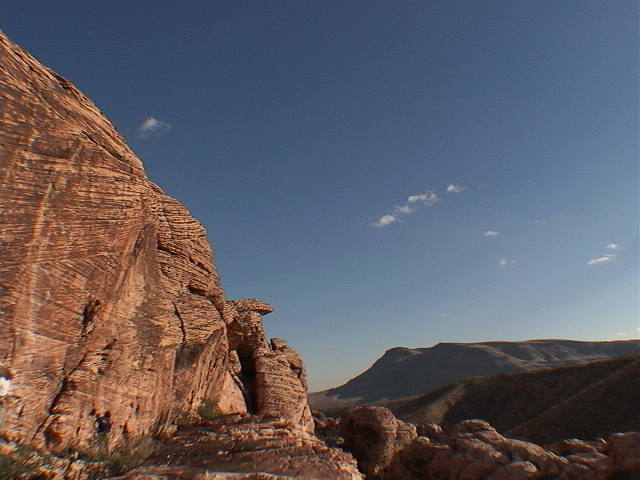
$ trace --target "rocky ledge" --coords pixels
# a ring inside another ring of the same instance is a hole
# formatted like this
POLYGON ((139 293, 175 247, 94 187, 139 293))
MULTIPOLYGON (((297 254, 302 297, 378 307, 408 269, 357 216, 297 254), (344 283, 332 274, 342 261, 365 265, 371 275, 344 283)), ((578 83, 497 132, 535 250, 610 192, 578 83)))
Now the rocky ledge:
POLYGON ((119 478, 130 480, 228 479, 257 480, 261 479, 334 480, 352 480, 363 479, 352 456, 339 449, 331 448, 314 436, 298 429, 296 425, 271 418, 244 416, 230 416, 203 423, 184 425, 152 456, 147 459, 144 465, 119 478))

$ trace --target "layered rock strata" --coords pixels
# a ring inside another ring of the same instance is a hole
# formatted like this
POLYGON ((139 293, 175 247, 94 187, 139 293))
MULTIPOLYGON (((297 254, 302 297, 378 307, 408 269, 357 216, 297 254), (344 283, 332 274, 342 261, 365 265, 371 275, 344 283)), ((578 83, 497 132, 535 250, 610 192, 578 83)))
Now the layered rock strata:
POLYGON ((186 480, 193 479, 276 480, 280 479, 309 480, 359 480, 363 479, 352 456, 338 449, 329 448, 314 436, 290 423, 266 418, 236 415, 221 418, 213 422, 187 425, 180 428, 172 438, 142 466, 119 478, 123 480, 186 480))
POLYGON ((233 370, 236 374, 235 380, 242 388, 250 411, 269 417, 281 417, 289 419, 309 432, 313 432, 313 419, 306 399, 307 389, 306 371, 301 356, 286 344, 286 340, 274 338, 267 344, 262 326, 262 315, 272 312, 274 307, 255 299, 240 301, 231 301, 228 305, 233 314, 233 319, 228 328, 231 349, 235 363, 233 370))
POLYGON ((342 415, 338 424, 337 433, 343 440, 343 446, 357 457, 359 469, 369 477, 378 475, 382 470, 390 464, 396 452, 402 449, 417 436, 416 426, 403 422, 395 417, 390 410, 380 407, 362 407, 349 410, 342 415))
POLYGON ((306 400, 306 380, 300 356, 280 342, 266 342, 261 317, 274 309, 260 300, 226 301, 204 227, 180 204, 147 179, 141 162, 98 108, 67 80, 44 66, 0 33, 0 380, 2 386, 0 435, 11 440, 56 450, 87 445, 99 435, 112 445, 137 437, 165 433, 175 417, 193 415, 204 405, 218 413, 253 413, 283 418, 307 432, 313 428, 306 400))

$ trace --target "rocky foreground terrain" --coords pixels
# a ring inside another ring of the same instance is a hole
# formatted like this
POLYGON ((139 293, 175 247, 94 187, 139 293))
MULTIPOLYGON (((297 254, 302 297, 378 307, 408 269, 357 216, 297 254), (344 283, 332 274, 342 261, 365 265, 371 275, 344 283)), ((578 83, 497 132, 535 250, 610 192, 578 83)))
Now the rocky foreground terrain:
POLYGON ((302 358, 281 339, 265 339, 262 321, 274 307, 258 299, 230 300, 225 297, 204 228, 179 202, 167 196, 146 177, 142 164, 98 108, 67 80, 44 66, 0 33, 0 385, 0 478, 43 480, 129 479, 133 480, 294 479, 340 480, 375 479, 597 479, 636 478, 640 468, 640 434, 622 433, 594 443, 571 441, 549 449, 503 437, 483 421, 466 421, 444 430, 435 425, 411 425, 398 420, 385 408, 365 407, 347 412, 340 420, 313 419, 306 398, 307 383, 302 358))
POLYGON ((358 466, 368 479, 385 480, 505 480, 553 479, 558 480, 589 479, 596 480, 613 479, 640 479, 640 432, 620 433, 592 442, 586 442, 574 439, 556 442, 544 448, 533 443, 507 438, 500 434, 487 422, 480 420, 465 420, 445 429, 435 424, 411 424, 400 421, 385 407, 365 406, 349 409, 337 420, 326 418, 318 419, 318 431, 332 441, 338 442, 358 459, 358 466))

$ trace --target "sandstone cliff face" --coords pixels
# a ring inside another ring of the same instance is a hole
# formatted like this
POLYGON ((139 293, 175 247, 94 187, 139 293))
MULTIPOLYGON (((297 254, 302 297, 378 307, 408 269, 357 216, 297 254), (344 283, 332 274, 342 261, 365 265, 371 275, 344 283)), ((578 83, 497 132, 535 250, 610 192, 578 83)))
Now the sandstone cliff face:
POLYGON ((166 195, 146 177, 141 162, 98 108, 72 85, 0 34, 0 373, 6 393, 0 400, 0 433, 8 439, 56 449, 88 442, 102 432, 111 444, 133 437, 163 432, 177 414, 194 413, 204 401, 213 403, 220 413, 253 413, 285 418, 309 432, 314 428, 306 401, 306 382, 301 359, 288 346, 266 343, 261 318, 274 308, 258 300, 226 301, 204 228, 180 203, 166 195))

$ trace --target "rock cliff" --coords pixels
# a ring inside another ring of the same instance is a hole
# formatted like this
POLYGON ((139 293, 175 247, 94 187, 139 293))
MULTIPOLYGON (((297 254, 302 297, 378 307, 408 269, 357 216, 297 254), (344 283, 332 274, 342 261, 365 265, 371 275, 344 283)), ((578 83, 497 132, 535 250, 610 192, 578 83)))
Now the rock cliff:
POLYGON ((101 434, 110 446, 135 437, 166 433, 176 416, 187 417, 205 406, 218 414, 250 414, 280 418, 304 432, 312 432, 313 424, 306 399, 306 377, 301 358, 281 340, 266 341, 261 318, 274 308, 258 299, 231 301, 226 300, 204 227, 180 204, 147 179, 141 162, 98 108, 67 80, 40 64, 37 60, 0 33, 0 379, 2 386, 0 434, 7 439, 55 450, 82 446, 101 434))

